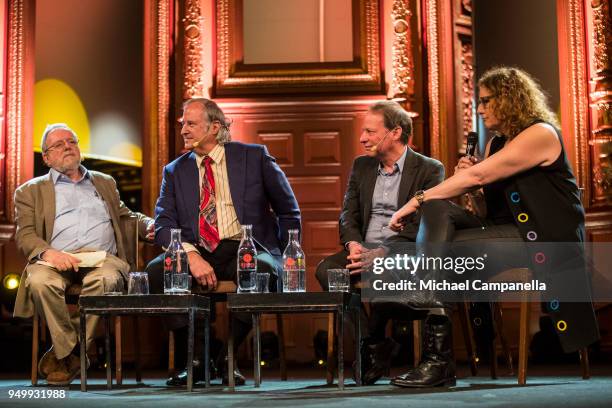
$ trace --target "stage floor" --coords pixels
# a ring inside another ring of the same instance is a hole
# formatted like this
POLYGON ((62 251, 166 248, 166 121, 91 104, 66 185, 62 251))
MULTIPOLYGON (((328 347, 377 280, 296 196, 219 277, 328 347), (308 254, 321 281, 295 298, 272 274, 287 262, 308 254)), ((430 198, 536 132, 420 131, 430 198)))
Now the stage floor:
MULTIPOLYGON (((251 408, 264 407, 414 407, 424 408, 445 406, 456 407, 612 407, 612 366, 593 366, 593 377, 587 381, 579 378, 579 366, 533 367, 533 375, 528 376, 528 386, 519 387, 515 377, 503 376, 496 380, 486 377, 487 368, 482 366, 479 377, 470 377, 464 367, 460 371, 457 386, 449 389, 403 389, 389 385, 388 380, 382 379, 377 385, 362 387, 355 386, 347 369, 349 377, 345 391, 341 392, 334 386, 324 385, 323 371, 314 369, 289 370, 290 379, 285 382, 280 381, 275 370, 264 370, 262 387, 255 389, 251 380, 231 393, 216 380, 208 391, 199 383, 190 394, 183 388, 167 388, 161 372, 147 372, 142 384, 136 384, 128 371, 123 385, 107 392, 102 373, 93 373, 94 378, 88 380, 89 390, 86 394, 79 391, 79 380, 66 389, 66 397, 62 399, 23 399, 9 398, 9 391, 52 390, 44 385, 32 387, 26 379, 12 379, 3 374, 0 383, 0 406, 15 407, 25 406, 106 408, 127 406, 136 407, 247 407, 251 408)), ((394 374, 399 374, 401 370, 394 370, 394 374)))

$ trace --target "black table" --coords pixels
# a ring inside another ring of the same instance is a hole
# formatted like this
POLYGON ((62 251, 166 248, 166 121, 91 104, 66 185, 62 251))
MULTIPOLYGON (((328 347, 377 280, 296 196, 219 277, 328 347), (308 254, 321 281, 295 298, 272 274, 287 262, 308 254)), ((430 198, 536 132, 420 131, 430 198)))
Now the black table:
POLYGON ((248 313, 252 315, 254 331, 254 377, 255 387, 259 387, 261 382, 260 361, 261 357, 260 342, 260 314, 265 313, 283 314, 288 313, 333 313, 338 325, 336 329, 338 340, 338 386, 340 390, 344 390, 344 359, 343 336, 345 314, 353 311, 356 337, 356 376, 357 384, 361 386, 361 358, 360 347, 361 337, 360 316, 361 300, 359 294, 344 292, 302 292, 300 293, 250 293, 228 294, 227 303, 231 325, 230 334, 228 342, 228 368, 230 389, 234 389, 235 385, 233 373, 234 369, 233 324, 232 313, 248 313))
MULTIPOLYGON (((107 390, 112 388, 112 376, 110 356, 110 320, 111 316, 140 314, 153 315, 178 314, 187 314, 189 319, 188 330, 188 344, 187 367, 188 373, 187 390, 191 392, 193 385, 194 333, 195 318, 197 314, 204 317, 205 332, 204 339, 204 354, 205 384, 208 388, 210 384, 209 359, 209 332, 210 300, 206 297, 189 294, 166 294, 162 295, 120 295, 98 296, 81 296, 79 300, 80 320, 80 345, 86 344, 86 314, 97 314, 104 318, 105 326, 105 353, 107 376, 107 390)), ((86 392, 87 386, 86 347, 81 346, 81 391, 86 392)))

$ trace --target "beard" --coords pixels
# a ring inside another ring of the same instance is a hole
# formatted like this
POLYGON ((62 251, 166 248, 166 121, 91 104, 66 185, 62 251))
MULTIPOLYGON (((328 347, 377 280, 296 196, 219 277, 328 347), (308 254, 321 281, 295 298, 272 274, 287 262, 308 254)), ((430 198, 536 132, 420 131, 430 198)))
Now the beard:
POLYGON ((67 159, 63 161, 61 165, 55 167, 56 170, 61 173, 65 173, 69 171, 73 171, 78 169, 83 159, 80 155, 79 157, 68 157, 67 159))

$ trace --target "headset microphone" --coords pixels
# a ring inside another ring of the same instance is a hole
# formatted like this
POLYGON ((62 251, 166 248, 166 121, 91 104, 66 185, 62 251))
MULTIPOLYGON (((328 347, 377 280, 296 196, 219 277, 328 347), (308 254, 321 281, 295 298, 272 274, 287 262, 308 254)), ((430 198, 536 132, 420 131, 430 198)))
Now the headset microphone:
POLYGON ((382 139, 368 150, 371 152, 376 153, 379 145, 383 142, 391 131, 387 131, 389 132, 386 132, 382 139))

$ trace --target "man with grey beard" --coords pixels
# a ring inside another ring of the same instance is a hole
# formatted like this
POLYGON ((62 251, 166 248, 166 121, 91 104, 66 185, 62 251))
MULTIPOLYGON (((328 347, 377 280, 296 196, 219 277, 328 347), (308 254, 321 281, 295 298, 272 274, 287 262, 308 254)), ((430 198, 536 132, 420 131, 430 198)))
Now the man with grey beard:
MULTIPOLYGON (((120 228, 121 217, 137 216, 139 233, 143 237, 149 239, 153 237, 154 221, 143 214, 131 212, 120 199, 115 180, 106 174, 86 169, 81 163, 81 154, 76 133, 65 124, 57 123, 46 127, 41 140, 42 158, 50 170, 48 174, 32 179, 18 188, 15 193, 16 243, 29 262, 22 274, 14 311, 16 317, 31 317, 35 310, 44 317, 48 325, 53 345, 43 356, 38 365, 39 375, 51 385, 62 386, 69 385, 79 372, 80 368, 78 333, 78 316, 71 316, 65 302, 65 290, 72 283, 82 284, 81 295, 102 295, 105 289, 104 281, 112 282, 113 290, 122 291, 129 269, 126 256, 127 237, 120 228), (73 254, 94 251, 106 251, 106 257, 98 267, 79 267, 80 260, 73 254)), ((91 344, 98 317, 90 314, 87 318, 86 336, 87 346, 91 344)))

